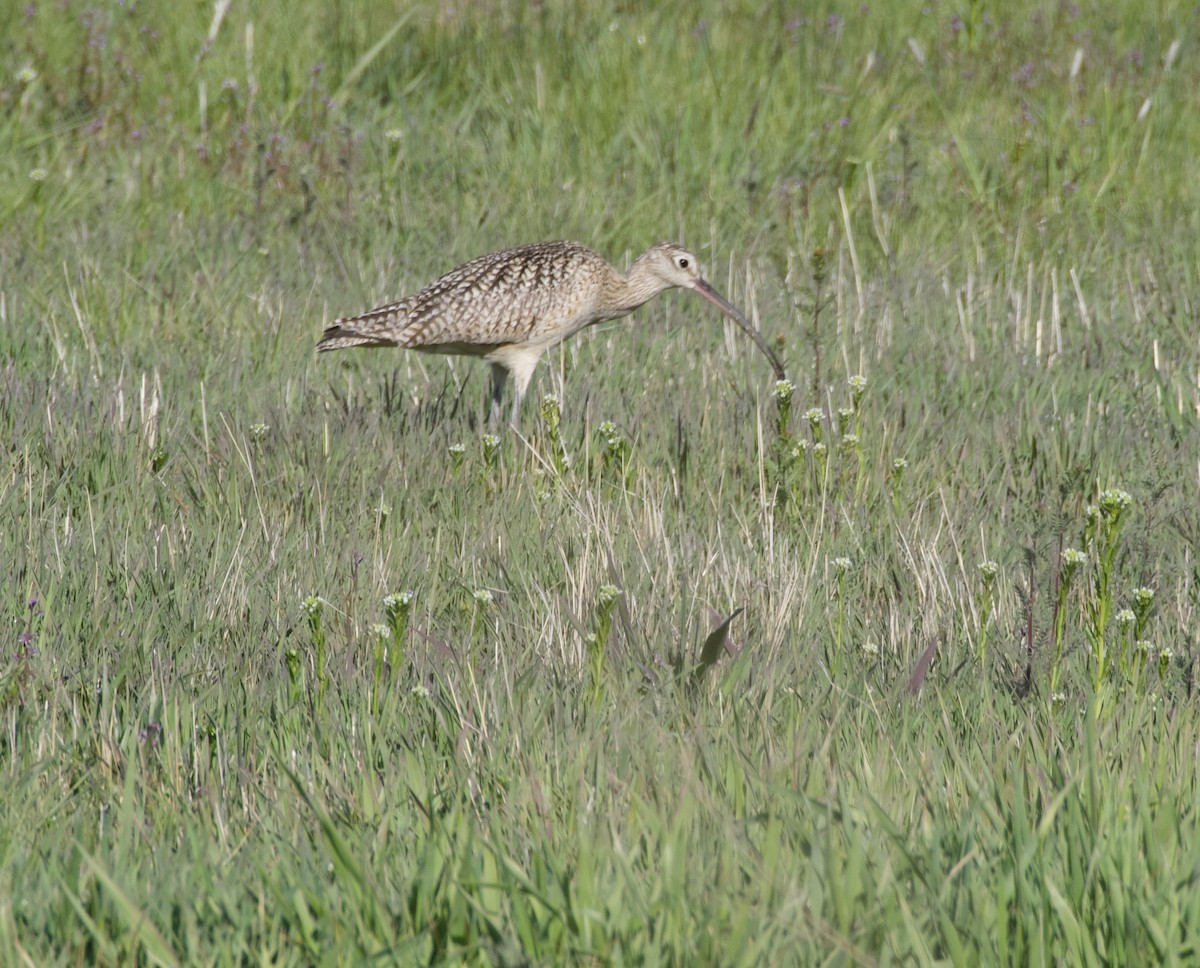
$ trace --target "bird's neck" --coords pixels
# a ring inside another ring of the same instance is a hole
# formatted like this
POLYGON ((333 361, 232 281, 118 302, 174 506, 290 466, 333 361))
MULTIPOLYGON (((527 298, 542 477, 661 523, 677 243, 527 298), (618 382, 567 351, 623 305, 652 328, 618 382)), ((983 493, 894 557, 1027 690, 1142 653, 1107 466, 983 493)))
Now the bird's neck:
POLYGON ((624 277, 615 271, 608 282, 605 302, 608 318, 616 318, 630 313, 660 293, 666 288, 660 279, 650 271, 643 259, 639 258, 624 277))

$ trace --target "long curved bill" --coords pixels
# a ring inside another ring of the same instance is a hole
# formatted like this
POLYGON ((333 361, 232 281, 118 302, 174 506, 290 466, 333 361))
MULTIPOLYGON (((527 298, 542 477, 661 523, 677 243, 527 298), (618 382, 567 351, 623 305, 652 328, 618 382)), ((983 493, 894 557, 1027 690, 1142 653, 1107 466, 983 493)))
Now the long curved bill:
POLYGON ((763 337, 735 307, 716 291, 703 279, 696 279, 692 288, 709 301, 740 326, 753 340, 770 362, 777 380, 782 381, 786 379, 784 368, 763 337))

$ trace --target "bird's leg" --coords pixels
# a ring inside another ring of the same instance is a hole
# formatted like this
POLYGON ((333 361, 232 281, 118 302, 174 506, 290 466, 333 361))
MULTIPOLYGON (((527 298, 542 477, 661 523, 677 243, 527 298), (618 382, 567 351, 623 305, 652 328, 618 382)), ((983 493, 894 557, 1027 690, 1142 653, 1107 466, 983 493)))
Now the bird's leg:
POLYGON ((514 394, 514 400, 510 424, 511 430, 519 432, 519 416, 521 403, 523 396, 523 392, 518 392, 514 394))
MULTIPOLYGON (((493 390, 489 421, 489 429, 494 433, 498 431, 500 426, 501 404, 502 391, 508 375, 508 369, 497 363, 491 363, 493 382, 493 390)), ((514 426, 516 415, 514 410, 514 426)))
POLYGON ((511 371, 514 379, 514 398, 511 422, 510 426, 514 431, 518 431, 520 409, 522 401, 530 384, 534 370, 545 347, 534 347, 513 355, 511 371))

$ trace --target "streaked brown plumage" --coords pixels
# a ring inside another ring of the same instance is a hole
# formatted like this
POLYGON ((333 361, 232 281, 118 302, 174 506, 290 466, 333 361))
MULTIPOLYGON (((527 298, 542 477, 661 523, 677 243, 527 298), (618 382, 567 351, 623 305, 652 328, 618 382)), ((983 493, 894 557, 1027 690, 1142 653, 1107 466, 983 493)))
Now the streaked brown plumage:
POLYGON ((677 287, 694 289, 745 328, 769 359, 779 379, 785 378, 782 367, 761 336, 734 307, 709 286, 695 257, 677 243, 659 243, 643 253, 623 276, 593 250, 575 242, 555 241, 514 248, 486 255, 459 266, 410 297, 352 317, 339 319, 325 329, 316 349, 326 351, 356 346, 389 346, 432 352, 480 356, 493 365, 492 425, 499 423, 501 391, 510 372, 516 385, 512 422, 515 427, 521 402, 540 356, 587 325, 624 316, 665 290, 677 287))

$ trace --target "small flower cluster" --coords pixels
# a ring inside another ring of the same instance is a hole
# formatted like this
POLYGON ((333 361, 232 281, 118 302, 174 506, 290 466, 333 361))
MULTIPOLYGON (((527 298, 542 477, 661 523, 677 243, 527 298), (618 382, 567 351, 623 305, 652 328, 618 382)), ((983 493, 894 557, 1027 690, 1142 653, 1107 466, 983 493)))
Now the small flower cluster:
POLYGON ((848 384, 851 390, 852 402, 854 409, 857 410, 860 402, 866 391, 868 385, 868 381, 866 377, 862 375, 854 375, 849 378, 848 384))
POLYGON ((1083 551, 1073 548, 1069 548, 1062 551, 1061 560, 1065 571, 1073 572, 1077 568, 1087 563, 1087 556, 1083 551))
POLYGON ((628 439, 614 423, 606 420, 597 426, 597 433, 602 439, 603 445, 598 457, 601 471, 609 469, 622 473, 626 480, 626 485, 630 483, 632 470, 629 465, 632 454, 632 448, 628 439))
POLYGON ((571 468, 571 458, 560 437, 561 417, 561 402, 556 395, 549 393, 543 396, 540 407, 540 414, 545 425, 553 467, 560 480, 571 468))
POLYGON ((496 434, 486 433, 481 436, 485 477, 491 484, 497 468, 500 446, 500 439, 496 434))
POLYGON ((1119 489, 1109 489, 1101 492, 1098 501, 1099 514, 1104 518, 1117 518, 1131 507, 1133 502, 1131 495, 1127 492, 1119 489))
POLYGON ((415 592, 411 590, 406 590, 397 594, 393 593, 386 595, 383 599, 383 606, 390 619, 395 616, 407 613, 415 596, 415 592))
POLYGON ((385 607, 389 610, 396 608, 404 608, 409 606, 415 597, 415 593, 411 590, 407 590, 398 594, 388 594, 383 600, 385 607))

